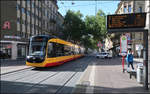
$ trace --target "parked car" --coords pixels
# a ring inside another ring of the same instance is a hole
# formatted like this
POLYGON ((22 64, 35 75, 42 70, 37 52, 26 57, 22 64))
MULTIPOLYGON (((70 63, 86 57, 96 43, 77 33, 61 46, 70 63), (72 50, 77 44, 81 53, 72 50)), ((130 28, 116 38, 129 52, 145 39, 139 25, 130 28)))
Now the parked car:
POLYGON ((105 52, 100 52, 102 53, 99 53, 95 56, 98 58, 107 58, 108 56, 109 55, 105 52))

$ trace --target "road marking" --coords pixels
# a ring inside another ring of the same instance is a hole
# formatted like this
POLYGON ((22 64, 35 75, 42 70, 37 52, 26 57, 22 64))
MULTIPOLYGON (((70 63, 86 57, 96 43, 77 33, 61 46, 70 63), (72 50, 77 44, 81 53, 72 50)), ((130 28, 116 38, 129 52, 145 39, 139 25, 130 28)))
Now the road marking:
POLYGON ((94 77, 95 79, 95 65, 92 65, 90 76, 89 75, 89 80, 91 84, 89 85, 94 86, 95 84, 94 85, 95 80, 94 77))
POLYGON ((94 65, 95 63, 94 61, 91 68, 90 77, 89 75, 90 86, 87 86, 86 89, 86 93, 92 93, 93 94, 94 92, 95 78, 95 70, 96 66, 94 65))

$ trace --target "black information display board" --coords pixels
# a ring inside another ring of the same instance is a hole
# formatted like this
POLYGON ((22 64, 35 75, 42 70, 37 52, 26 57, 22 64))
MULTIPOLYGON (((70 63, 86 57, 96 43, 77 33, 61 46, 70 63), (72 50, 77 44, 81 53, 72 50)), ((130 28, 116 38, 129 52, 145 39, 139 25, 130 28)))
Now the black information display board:
POLYGON ((110 15, 107 16, 107 29, 117 29, 132 28, 144 28, 145 26, 146 17, 146 13, 132 13, 130 14, 124 14, 110 15))

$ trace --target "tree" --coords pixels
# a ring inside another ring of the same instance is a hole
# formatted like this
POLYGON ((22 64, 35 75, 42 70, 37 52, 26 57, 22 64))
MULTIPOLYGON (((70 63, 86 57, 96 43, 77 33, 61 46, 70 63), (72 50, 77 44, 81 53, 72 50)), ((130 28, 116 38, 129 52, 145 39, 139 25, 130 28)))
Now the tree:
POLYGON ((97 14, 95 15, 97 16, 86 16, 85 21, 85 25, 86 31, 83 33, 87 36, 89 34, 91 34, 93 36, 92 40, 94 41, 90 41, 88 42, 92 42, 92 48, 98 48, 97 45, 98 41, 102 41, 106 36, 107 29, 106 28, 106 24, 105 26, 106 22, 106 19, 105 21, 106 17, 105 13, 101 10, 99 10, 97 14))
POLYGON ((65 16, 64 21, 64 26, 63 35, 64 33, 63 39, 67 40, 68 41, 73 41, 74 43, 78 43, 84 45, 85 48, 89 48, 93 49, 98 48, 97 45, 98 41, 102 41, 106 36, 106 31, 107 33, 106 26, 106 19, 105 21, 106 16, 104 12, 101 10, 99 10, 97 14, 95 15, 97 16, 86 16, 86 17, 83 21, 82 19, 83 15, 80 12, 80 11, 75 12, 70 10, 68 10, 65 16))
POLYGON ((74 41, 72 42, 77 43, 81 40, 82 34, 84 30, 85 26, 84 25, 84 21, 80 18, 82 18, 82 13, 81 15, 80 11, 75 12, 70 10, 69 9, 65 16, 64 23, 64 28, 65 26, 64 33, 64 39, 70 41, 74 41))

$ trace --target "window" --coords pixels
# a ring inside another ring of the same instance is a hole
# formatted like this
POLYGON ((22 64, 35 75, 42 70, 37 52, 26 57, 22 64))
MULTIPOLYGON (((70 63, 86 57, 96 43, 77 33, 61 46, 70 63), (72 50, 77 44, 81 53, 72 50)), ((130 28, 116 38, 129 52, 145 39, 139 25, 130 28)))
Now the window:
POLYGON ((22 13, 25 13, 25 9, 23 7, 22 9, 22 13))
POLYGON ((18 53, 17 53, 19 58, 24 58, 26 55, 26 49, 25 45, 18 45, 18 53))
MULTIPOLYGON (((68 48, 68 52, 67 51, 65 55, 64 51, 65 53, 64 48, 64 46, 65 45, 56 43, 52 42, 54 43, 49 43, 48 46, 48 51, 47 56, 50 57, 54 57, 63 56, 67 55, 66 56, 71 54, 67 53, 70 51, 68 48)), ((69 46, 68 45, 68 47, 69 47, 69 46)))
POLYGON ((56 50, 56 56, 64 56, 64 45, 62 44, 55 43, 55 48, 56 46, 55 52, 56 50))
POLYGON ((66 56, 74 54, 72 50, 71 52, 72 48, 73 47, 66 45, 64 45, 64 52, 65 56, 66 56))
POLYGON ((139 7, 138 12, 142 12, 142 7, 139 7))
POLYGON ((128 7, 124 6, 124 13, 127 13, 127 8, 128 7))
POLYGON ((34 8, 34 2, 32 2, 32 8, 34 8))
POLYGON ((30 4, 30 0, 27 0, 27 4, 30 4))
POLYGON ((17 18, 17 23, 21 24, 20 23, 20 19, 18 18, 17 18))
POLYGON ((47 57, 50 58, 48 57, 53 57, 52 53, 53 55, 53 44, 52 43, 48 43, 48 48, 47 57))
POLYGON ((131 5, 128 5, 128 12, 131 13, 131 5))
POLYGON ((20 31, 20 19, 17 19, 17 31, 20 31))
POLYGON ((28 11, 27 10, 27 15, 30 16, 30 12, 28 11))
POLYGON ((47 16, 48 12, 47 14, 47 10, 45 10, 45 16, 47 16))
POLYGON ((20 8, 20 7, 17 3, 16 9, 19 10, 20 8))

